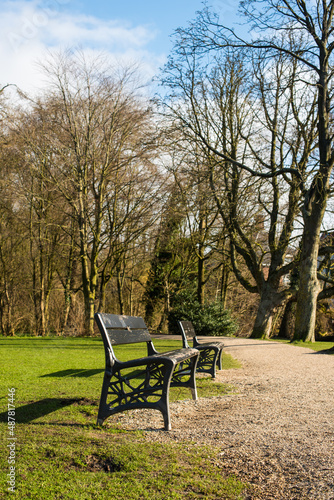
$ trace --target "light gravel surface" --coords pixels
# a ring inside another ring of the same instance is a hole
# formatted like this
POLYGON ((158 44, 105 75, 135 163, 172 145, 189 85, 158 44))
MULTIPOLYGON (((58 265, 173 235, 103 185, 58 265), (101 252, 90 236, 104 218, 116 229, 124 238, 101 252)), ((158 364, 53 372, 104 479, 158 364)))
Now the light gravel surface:
POLYGON ((239 338, 224 338, 225 351, 241 362, 242 369, 223 370, 217 373, 217 381, 230 384, 235 388, 232 393, 223 397, 200 398, 196 403, 190 400, 171 403, 171 414, 172 430, 168 432, 162 431, 162 417, 160 413, 146 410, 137 410, 113 417, 113 422, 117 421, 127 429, 143 429, 147 440, 162 442, 175 442, 192 441, 197 445, 208 444, 217 448, 215 464, 220 468, 223 476, 234 475, 251 485, 244 497, 248 499, 294 499, 298 500, 315 499, 321 500, 334 499, 334 355, 315 352, 309 349, 273 342, 239 338))

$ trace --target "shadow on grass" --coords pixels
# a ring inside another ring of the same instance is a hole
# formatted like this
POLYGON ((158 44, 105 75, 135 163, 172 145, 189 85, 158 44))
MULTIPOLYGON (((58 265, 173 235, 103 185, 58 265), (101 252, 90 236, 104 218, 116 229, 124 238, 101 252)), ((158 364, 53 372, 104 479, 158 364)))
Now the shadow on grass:
POLYGON ((89 377, 94 375, 100 373, 104 372, 104 369, 65 369, 67 370, 63 370, 43 375, 42 374, 40 378, 49 377, 89 377))
MULTIPOLYGON (((55 398, 47 398, 42 400, 27 404, 23 406, 16 407, 15 412, 15 423, 21 424, 22 423, 29 423, 34 420, 54 412, 60 409, 73 404, 82 401, 80 398, 65 399, 55 398)), ((8 422, 8 411, 0 413, 0 422, 8 422)))
POLYGON ((15 337, 0 337, 0 343, 1 347, 5 346, 6 347, 15 349, 19 347, 21 350, 22 348, 33 349, 37 348, 44 349, 87 349, 87 347, 101 350, 102 338, 85 337, 82 342, 81 338, 73 337, 29 337, 21 338, 17 336, 15 337))
POLYGON ((334 347, 330 347, 332 348, 324 349, 319 351, 315 351, 309 354, 325 354, 334 355, 334 347))

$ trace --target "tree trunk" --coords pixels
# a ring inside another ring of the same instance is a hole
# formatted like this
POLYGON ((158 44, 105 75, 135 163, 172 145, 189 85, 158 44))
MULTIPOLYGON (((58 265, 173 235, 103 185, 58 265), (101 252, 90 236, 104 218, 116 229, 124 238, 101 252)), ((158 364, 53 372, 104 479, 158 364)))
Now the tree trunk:
POLYGON ((76 270, 77 265, 77 261, 74 255, 74 237, 72 233, 71 238, 71 244, 69 250, 65 276, 63 284, 64 288, 64 303, 63 316, 61 326, 61 333, 64 333, 68 325, 69 318, 72 304, 72 299, 74 292, 74 277, 76 270))
POLYGON ((205 268, 204 251, 204 247, 201 247, 200 252, 200 254, 198 258, 198 277, 197 292, 197 296, 198 302, 202 305, 204 305, 205 293, 205 268))
POLYGON ((281 306, 289 298, 282 293, 277 292, 275 289, 273 289, 266 281, 261 292, 260 301, 258 308, 257 313, 251 336, 251 338, 261 338, 263 339, 270 338, 271 330, 272 332, 273 321, 277 307, 281 306))
POLYGON ((205 238, 205 231, 206 225, 203 213, 200 218, 199 225, 199 246, 198 250, 197 279, 198 280, 197 285, 197 299, 200 304, 204 306, 205 294, 205 248, 204 244, 205 238))
POLYGON ((299 340, 315 342, 315 324, 316 318, 317 298, 321 288, 317 275, 320 222, 317 228, 313 227, 317 222, 312 217, 308 217, 305 222, 305 226, 302 247, 301 261, 299 268, 299 289, 297 299, 295 327, 294 340, 299 340))
POLYGON ((129 296, 129 313, 131 317, 134 313, 133 312, 133 302, 134 286, 134 282, 133 275, 131 275, 130 279, 129 296))
POLYGON ((253 328, 251 338, 258 338, 265 339, 270 337, 272 326, 273 319, 275 311, 275 305, 270 297, 265 297, 262 295, 260 299, 260 303, 257 312, 257 314, 253 328))
POLYGON ((86 333, 91 337, 94 333, 94 322, 95 304, 95 300, 96 288, 92 286, 92 291, 90 288, 90 284, 88 280, 83 282, 83 288, 85 308, 85 327, 86 333))
POLYGON ((5 316, 5 309, 4 302, 1 297, 0 302, 0 319, 1 335, 7 336, 6 335, 5 316))
POLYGON ((85 331, 86 335, 93 336, 94 332, 94 328, 95 300, 95 295, 94 291, 92 292, 88 292, 84 290, 84 294, 85 316, 85 331))
POLYGON ((63 317, 62 332, 64 333, 67 327, 69 316, 71 305, 72 300, 70 291, 65 289, 64 296, 64 306, 63 317))
POLYGON ((106 303, 106 292, 107 282, 102 276, 101 281, 100 290, 99 305, 98 307, 99 311, 105 311, 106 303))
POLYGON ((279 331, 279 337, 286 338, 292 340, 294 335, 295 315, 295 310, 296 302, 293 300, 289 300, 286 305, 283 314, 279 331))
POLYGON ((328 62, 329 58, 325 38, 321 47, 319 60, 320 64, 318 88, 318 110, 319 114, 318 125, 318 143, 320 163, 319 169, 306 193, 303 207, 304 229, 302 242, 301 261, 299 271, 299 290, 297 300, 295 330, 294 339, 315 342, 315 329, 317 298, 321 288, 317 277, 318 255, 321 226, 327 204, 329 183, 331 173, 333 166, 331 139, 329 132, 330 99, 328 89, 328 62))
POLYGON ((170 301, 171 297, 169 283, 167 278, 165 278, 165 297, 163 313, 160 320, 158 328, 159 333, 160 332, 168 332, 168 328, 169 326, 168 321, 170 310, 170 301))
POLYGON ((120 314, 123 315, 124 313, 124 302, 123 294, 124 274, 124 269, 121 275, 121 271, 118 267, 117 272, 117 288, 118 292, 119 304, 120 314))
POLYGON ((4 292, 5 296, 5 300, 6 312, 7 312, 6 317, 6 324, 5 331, 6 331, 5 335, 8 336, 15 336, 13 323, 12 318, 12 303, 10 293, 9 294, 7 282, 5 282, 4 292))
POLYGON ((82 270, 82 279, 85 309, 85 325, 86 333, 90 336, 94 335, 94 323, 95 303, 97 283, 98 271, 96 260, 96 255, 92 250, 90 261, 90 269, 88 262, 88 246, 87 242, 88 238, 87 222, 81 218, 79 223, 80 233, 80 255, 82 270))
POLYGON ((227 298, 228 283, 230 271, 229 267, 227 265, 223 264, 222 268, 221 281, 221 290, 220 299, 222 304, 222 308, 225 309, 226 308, 227 298))

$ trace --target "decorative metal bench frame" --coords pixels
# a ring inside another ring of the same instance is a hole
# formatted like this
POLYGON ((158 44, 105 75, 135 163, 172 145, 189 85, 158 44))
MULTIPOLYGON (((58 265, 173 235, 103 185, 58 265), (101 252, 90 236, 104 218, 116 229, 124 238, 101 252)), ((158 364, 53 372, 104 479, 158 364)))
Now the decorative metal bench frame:
POLYGON ((211 373, 212 378, 216 378, 216 366, 220 371, 222 368, 222 353, 224 346, 223 342, 219 341, 204 343, 200 343, 197 338, 192 322, 188 321, 178 321, 179 328, 182 336, 183 346, 185 348, 189 348, 189 341, 191 341, 192 339, 193 347, 200 351, 200 356, 197 365, 197 372, 211 373))
POLYGON ((149 408, 159 410, 163 416, 165 430, 171 430, 169 403, 169 387, 187 387, 191 389, 193 400, 197 400, 196 382, 195 377, 199 351, 189 347, 161 353, 156 350, 144 321, 141 317, 95 313, 95 319, 103 339, 105 352, 105 370, 97 420, 97 425, 102 425, 105 419, 114 414, 132 409, 149 408), (147 356, 127 361, 121 361, 116 358, 113 348, 114 345, 138 343, 147 343, 147 356))

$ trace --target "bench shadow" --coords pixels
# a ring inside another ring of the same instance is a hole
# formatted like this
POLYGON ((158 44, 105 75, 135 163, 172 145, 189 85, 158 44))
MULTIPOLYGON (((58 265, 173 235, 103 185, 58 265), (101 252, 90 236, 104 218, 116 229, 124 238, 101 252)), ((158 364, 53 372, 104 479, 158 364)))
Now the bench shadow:
POLYGON ((89 377, 94 375, 100 373, 104 372, 104 369, 65 369, 67 370, 63 370, 46 374, 40 376, 40 378, 49 377, 89 377))
MULTIPOLYGON (((21 424, 24 423, 29 423, 34 420, 47 415, 67 406, 80 402, 83 399, 79 398, 64 399, 62 398, 46 398, 39 401, 34 402, 21 406, 15 408, 15 423, 21 424)), ((0 422, 8 422, 8 411, 0 413, 0 422)))

